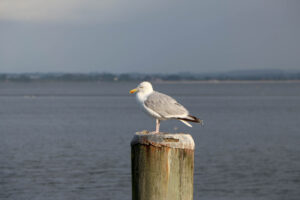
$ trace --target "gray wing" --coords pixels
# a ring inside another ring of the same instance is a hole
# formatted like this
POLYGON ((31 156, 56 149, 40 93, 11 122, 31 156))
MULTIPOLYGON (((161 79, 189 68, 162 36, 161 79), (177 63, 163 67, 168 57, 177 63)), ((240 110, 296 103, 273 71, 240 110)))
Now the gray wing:
POLYGON ((185 108, 174 99, 171 97, 167 95, 157 92, 153 92, 152 94, 148 96, 147 100, 144 101, 145 106, 154 111, 163 117, 166 118, 176 117, 187 116, 189 113, 185 108))

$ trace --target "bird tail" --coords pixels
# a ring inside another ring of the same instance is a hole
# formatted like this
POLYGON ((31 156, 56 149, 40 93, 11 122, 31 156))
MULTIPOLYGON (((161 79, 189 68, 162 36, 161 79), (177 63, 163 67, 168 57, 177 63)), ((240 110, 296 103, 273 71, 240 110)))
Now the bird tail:
POLYGON ((180 120, 181 122, 190 127, 191 127, 193 126, 189 123, 183 120, 180 120))
POLYGON ((198 123, 203 126, 204 125, 203 120, 201 120, 198 118, 194 116, 188 115, 187 117, 181 118, 176 118, 178 119, 182 122, 186 124, 188 126, 193 127, 187 122, 191 122, 198 123))

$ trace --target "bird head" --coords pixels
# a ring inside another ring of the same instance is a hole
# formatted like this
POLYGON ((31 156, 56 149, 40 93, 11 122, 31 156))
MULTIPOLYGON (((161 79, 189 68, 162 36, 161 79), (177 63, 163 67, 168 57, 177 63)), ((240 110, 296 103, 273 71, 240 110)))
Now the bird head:
POLYGON ((130 90, 131 95, 133 93, 139 92, 141 93, 148 94, 152 92, 153 92, 153 88, 150 82, 148 82, 144 81, 146 82, 142 82, 134 89, 130 90))

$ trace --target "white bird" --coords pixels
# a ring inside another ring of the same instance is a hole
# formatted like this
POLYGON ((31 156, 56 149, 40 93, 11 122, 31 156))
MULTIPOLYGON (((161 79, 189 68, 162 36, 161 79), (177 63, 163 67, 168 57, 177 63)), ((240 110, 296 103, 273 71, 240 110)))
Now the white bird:
POLYGON ((175 119, 179 120, 188 126, 191 127, 193 126, 187 122, 192 122, 199 123, 203 126, 203 121, 194 116, 191 116, 186 108, 180 104, 173 98, 167 95, 153 90, 153 88, 150 82, 142 82, 134 89, 130 90, 130 93, 136 93, 137 100, 149 115, 156 118, 156 129, 155 133, 159 133, 160 124, 160 120, 175 119))

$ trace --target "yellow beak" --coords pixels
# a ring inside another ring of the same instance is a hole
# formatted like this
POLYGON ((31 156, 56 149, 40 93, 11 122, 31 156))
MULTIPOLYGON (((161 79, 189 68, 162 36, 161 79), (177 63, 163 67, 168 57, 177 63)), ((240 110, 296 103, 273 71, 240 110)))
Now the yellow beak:
POLYGON ((130 94, 137 92, 137 91, 136 87, 135 89, 130 90, 130 94))

